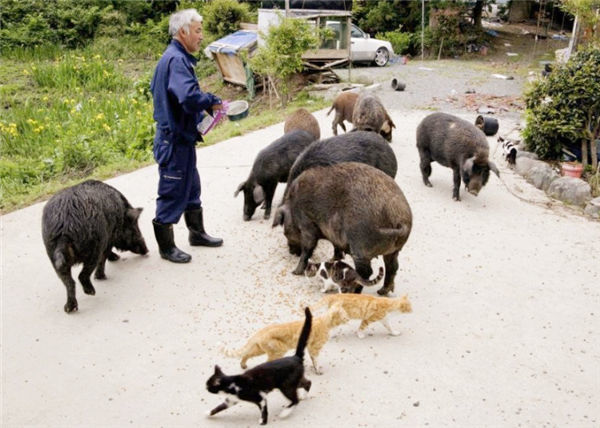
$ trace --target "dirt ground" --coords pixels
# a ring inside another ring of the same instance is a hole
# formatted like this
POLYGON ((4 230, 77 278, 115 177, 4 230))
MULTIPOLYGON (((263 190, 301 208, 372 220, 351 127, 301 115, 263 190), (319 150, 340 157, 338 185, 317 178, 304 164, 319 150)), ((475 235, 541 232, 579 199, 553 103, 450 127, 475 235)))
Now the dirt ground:
MULTIPOLYGON (((382 69, 380 95, 394 100, 388 111, 397 125, 392 144, 399 166, 396 180, 408 199, 414 218, 412 233, 399 258, 396 295, 408 294, 414 313, 390 315, 390 324, 402 334, 392 338, 379 323, 369 327, 366 339, 356 338, 357 320, 336 329, 320 355, 323 375, 305 372, 314 385, 309 395, 286 420, 277 416, 287 402, 279 392, 269 393, 270 425, 285 427, 401 427, 524 426, 597 427, 600 422, 599 400, 600 326, 598 320, 600 271, 593 255, 600 254, 600 224, 556 207, 554 203, 503 164, 493 136, 489 138, 491 152, 500 169, 501 179, 493 176, 477 198, 464 192, 462 202, 452 201, 451 170, 433 164, 432 189, 422 185, 414 139, 416 125, 431 111, 428 102, 478 81, 478 92, 501 96, 519 94, 515 81, 486 80, 490 72, 441 66, 453 61, 435 63, 437 72, 420 70, 417 62, 382 69), (382 84, 400 73, 408 82, 406 92, 391 92, 382 84)), ((283 122, 197 151, 207 230, 226 241, 220 249, 189 247, 183 221, 175 227, 176 242, 194 258, 187 266, 168 263, 159 257, 151 226, 158 182, 155 165, 106 181, 121 191, 134 206, 144 207, 139 224, 151 252, 145 258, 124 252, 120 261, 106 265, 107 281, 95 281, 96 296, 86 296, 78 285, 79 313, 64 314, 65 291, 45 255, 40 230, 43 202, 1 217, 2 427, 254 427, 259 416, 257 408, 244 402, 208 420, 203 414, 223 400, 206 392, 205 383, 218 363, 227 374, 240 373, 239 361, 222 356, 220 346, 239 347, 254 332, 269 323, 300 319, 302 306, 320 299, 319 281, 291 275, 298 259, 288 253, 282 231, 256 213, 251 222, 242 221, 242 200, 232 196, 239 183, 246 179, 256 154, 283 133, 283 122)), ((518 111, 499 112, 501 135, 519 124, 518 111)), ((324 138, 331 135, 331 119, 325 109, 315 112, 324 138)), ((331 245, 321 240, 314 257, 321 261, 332 255, 331 245)), ((472 121, 474 112, 462 109, 458 115, 472 121)), ((279 185, 274 201, 279 201, 284 189, 279 185)), ((375 295, 375 287, 364 290, 375 295)))

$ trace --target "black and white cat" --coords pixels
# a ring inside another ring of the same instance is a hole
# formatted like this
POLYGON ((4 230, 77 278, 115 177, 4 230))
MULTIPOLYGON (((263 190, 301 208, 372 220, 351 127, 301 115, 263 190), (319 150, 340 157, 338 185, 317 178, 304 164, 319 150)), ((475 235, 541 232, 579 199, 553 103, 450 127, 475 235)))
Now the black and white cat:
POLYGON ((317 275, 323 281, 323 285, 320 291, 325 293, 331 291, 346 293, 356 293, 360 294, 364 286, 372 286, 379 282, 384 277, 384 271, 383 267, 379 267, 379 272, 376 278, 369 280, 364 280, 356 271, 353 267, 341 260, 335 260, 318 263, 314 263, 309 261, 304 274, 308 277, 313 277, 317 275))
POLYGON ((300 334, 295 355, 277 359, 261 364, 238 375, 230 376, 225 375, 217 364, 214 373, 207 381, 206 386, 208 391, 215 394, 224 394, 229 395, 223 403, 208 412, 207 416, 212 416, 236 404, 239 400, 248 401, 256 404, 261 412, 260 425, 266 425, 268 417, 267 402, 266 397, 268 392, 277 388, 292 402, 279 414, 282 418, 288 416, 299 401, 297 389, 302 388, 308 392, 312 382, 304 377, 304 365, 303 360, 304 352, 310 333, 312 322, 312 315, 308 306, 305 310, 306 318, 300 334))

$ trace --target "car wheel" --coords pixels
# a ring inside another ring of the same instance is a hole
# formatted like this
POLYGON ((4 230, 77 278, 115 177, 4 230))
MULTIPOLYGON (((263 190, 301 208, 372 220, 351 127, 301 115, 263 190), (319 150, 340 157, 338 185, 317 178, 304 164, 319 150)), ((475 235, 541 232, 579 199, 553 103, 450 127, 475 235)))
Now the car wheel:
POLYGON ((384 66, 388 63, 389 59, 389 51, 384 47, 379 47, 376 52, 374 61, 377 66, 382 67, 384 66))

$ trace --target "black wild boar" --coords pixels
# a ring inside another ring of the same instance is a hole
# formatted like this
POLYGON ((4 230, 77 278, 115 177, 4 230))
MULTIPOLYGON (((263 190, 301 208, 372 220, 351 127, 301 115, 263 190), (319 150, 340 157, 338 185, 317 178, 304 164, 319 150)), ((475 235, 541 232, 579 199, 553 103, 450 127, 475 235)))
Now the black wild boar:
POLYGON ((286 182, 291 167, 300 153, 314 141, 314 135, 302 130, 294 130, 282 136, 260 151, 255 160, 248 179, 239 185, 234 195, 235 198, 241 190, 244 194, 244 200, 243 217, 245 221, 249 221, 260 203, 265 203, 264 219, 270 218, 272 201, 278 182, 286 182))
POLYGON ((142 209, 132 207, 121 193, 111 186, 99 181, 89 180, 61 191, 53 196, 44 207, 42 219, 42 233, 46 251, 55 270, 67 289, 67 301, 63 309, 68 313, 79 309, 75 294, 75 282, 71 275, 71 266, 83 262, 83 268, 78 278, 86 294, 95 295, 95 290, 90 280, 91 273, 95 270, 95 279, 106 279, 105 264, 107 258, 112 260, 119 258, 112 251, 113 246, 122 251, 130 251, 142 255, 148 252, 144 239, 138 227, 138 218, 142 209))
POLYGON ((284 133, 286 134, 294 130, 303 130, 313 135, 315 140, 318 140, 320 137, 320 128, 317 120, 308 110, 301 108, 295 111, 286 118, 284 125, 284 133))
POLYGON ((356 270, 362 278, 367 279, 373 274, 370 262, 372 258, 383 255, 385 266, 385 277, 383 287, 377 291, 381 295, 385 295, 394 290, 394 280, 398 267, 397 257, 410 235, 412 224, 412 215, 411 210, 400 188, 392 178, 372 166, 354 162, 349 162, 325 167, 316 167, 305 171, 289 185, 289 191, 283 203, 276 212, 274 226, 283 225, 291 254, 300 254, 300 260, 293 273, 299 275, 303 273, 319 239, 327 239, 334 245, 336 258, 343 252, 350 254, 355 262, 356 270))
POLYGON ((397 162, 394 152, 384 138, 373 132, 357 131, 314 142, 297 158, 290 170, 287 182, 289 187, 292 181, 304 171, 315 166, 324 166, 337 164, 343 162, 358 162, 370 165, 379 169, 394 179, 397 172, 397 162))
POLYGON ((490 169, 499 177, 499 172, 495 164, 489 160, 489 145, 483 132, 471 123, 449 114, 443 113, 433 113, 422 120, 417 129, 417 146, 420 157, 420 167, 424 184, 429 187, 433 187, 428 178, 431 174, 431 162, 434 161, 453 170, 453 199, 460 201, 459 192, 461 177, 467 189, 472 195, 477 195, 481 189, 488 181, 490 169))

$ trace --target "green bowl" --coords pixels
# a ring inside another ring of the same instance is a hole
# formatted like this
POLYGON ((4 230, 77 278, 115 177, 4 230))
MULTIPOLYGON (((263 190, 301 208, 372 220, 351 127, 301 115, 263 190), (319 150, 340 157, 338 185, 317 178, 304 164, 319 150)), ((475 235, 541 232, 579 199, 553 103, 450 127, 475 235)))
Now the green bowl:
POLYGON ((229 120, 234 121, 239 120, 248 116, 249 109, 249 105, 247 101, 243 100, 240 100, 229 103, 227 114, 229 120))

